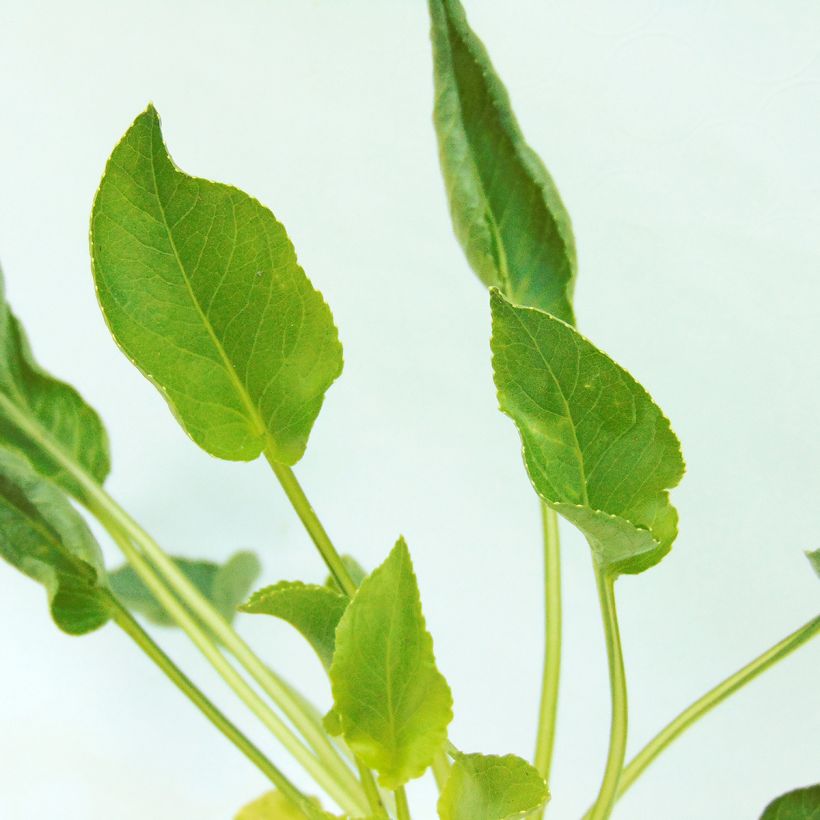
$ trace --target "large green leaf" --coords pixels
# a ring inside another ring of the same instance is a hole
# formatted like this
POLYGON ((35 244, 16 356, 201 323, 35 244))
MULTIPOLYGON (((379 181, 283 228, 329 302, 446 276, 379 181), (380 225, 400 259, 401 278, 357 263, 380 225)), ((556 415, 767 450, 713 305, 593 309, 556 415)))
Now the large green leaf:
POLYGON ((494 373, 501 409, 513 419, 522 437, 525 462, 535 490, 555 510, 579 527, 588 539, 598 562, 611 572, 637 573, 658 562, 668 551, 677 534, 677 512, 670 503, 667 490, 677 485, 685 470, 679 443, 664 415, 641 386, 629 374, 566 323, 539 310, 512 306, 495 290, 490 296, 493 318, 492 348, 494 373))
POLYGON ((399 539, 386 561, 364 580, 343 615, 336 631, 336 650, 330 671, 335 713, 348 744, 367 766, 378 771, 380 783, 388 788, 395 788, 422 774, 445 742, 447 727, 452 718, 452 697, 445 679, 436 668, 431 637, 425 626, 419 592, 408 549, 403 539, 399 539))
POLYGON ((65 632, 77 635, 88 633, 104 625, 110 618, 111 598, 107 588, 104 568, 100 549, 84 522, 68 501, 61 489, 38 473, 23 456, 9 450, 0 449, 0 555, 19 570, 43 585, 46 589, 53 619, 59 628, 65 632))
POLYGON ((818 784, 789 792, 776 799, 765 808, 760 820, 820 820, 820 784, 818 784))
POLYGON ((348 597, 325 586, 284 581, 257 591, 240 609, 244 612, 270 615, 286 621, 299 631, 311 645, 326 668, 330 667, 334 653, 336 628, 348 604, 348 597))
POLYGON ((546 783, 533 766, 515 755, 493 756, 478 754, 458 754, 439 799, 438 808, 440 820, 505 820, 525 817, 540 808, 547 801, 549 794, 546 783))
MULTIPOLYGON (((252 552, 241 551, 231 556, 222 566, 214 562, 176 557, 172 559, 186 576, 229 622, 234 619, 239 605, 245 598, 260 572, 259 560, 252 552)), ((153 623, 163 626, 174 626, 175 622, 156 599, 131 566, 126 564, 109 574, 110 584, 114 593, 128 608, 141 614, 153 623)))
POLYGON ((23 327, 13 314, 5 300, 2 273, 0 273, 0 444, 22 452, 38 471, 47 476, 77 497, 82 498, 83 492, 74 479, 57 464, 44 445, 59 449, 100 483, 106 478, 110 467, 107 435, 97 414, 71 386, 52 377, 37 364, 32 355, 23 327))
POLYGON ((499 287, 514 303, 540 308, 573 323, 572 294, 577 265, 571 222, 551 177, 536 154, 526 144, 511 107, 506 89, 496 74, 484 46, 470 28, 459 0, 429 0, 436 100, 434 116, 441 165, 456 234, 475 272, 486 285, 499 287))
POLYGON ((152 106, 139 116, 112 153, 94 203, 91 225, 93 267, 100 304, 112 333, 123 351, 162 392, 183 427, 196 443, 215 456, 236 460, 253 460, 264 450, 276 461, 293 465, 302 455, 325 393, 342 369, 342 351, 329 308, 304 274, 283 226, 259 202, 235 188, 186 175, 173 164, 163 141, 158 114, 152 106))

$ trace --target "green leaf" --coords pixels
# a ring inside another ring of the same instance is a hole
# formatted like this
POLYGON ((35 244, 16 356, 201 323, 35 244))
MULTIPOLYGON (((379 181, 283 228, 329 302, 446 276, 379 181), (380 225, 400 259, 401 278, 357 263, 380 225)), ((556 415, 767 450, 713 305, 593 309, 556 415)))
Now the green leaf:
POLYGON ((46 588, 52 617, 59 628, 68 634, 81 635, 99 628, 109 620, 111 603, 100 549, 85 523, 69 502, 60 488, 39 474, 23 456, 9 450, 0 449, 0 555, 11 564, 46 588))
POLYGON ((810 563, 816 574, 820 577, 820 549, 812 551, 808 551, 805 553, 810 563))
MULTIPOLYGON (((235 820, 305 820, 306 816, 300 809, 295 806, 283 795, 279 792, 273 790, 266 793, 256 800, 242 808, 235 816, 235 820)), ((323 816, 330 818, 334 816, 322 811, 323 816)), ((310 798, 318 807, 320 802, 314 798, 310 798)))
POLYGON ((38 365, 33 356, 24 330, 5 300, 2 275, 0 271, 0 438, 5 446, 20 451, 40 473, 50 478, 76 497, 83 498, 83 492, 75 480, 59 466, 44 447, 44 443, 59 449, 100 483, 104 481, 110 468, 107 434, 98 415, 71 386, 52 377, 38 365))
POLYGON ((160 390, 185 430, 198 445, 218 458, 252 461, 263 451, 274 461, 293 465, 302 455, 325 393, 342 370, 342 352, 330 310, 303 272, 284 228, 267 208, 236 188, 186 175, 174 165, 164 144, 157 112, 151 106, 138 117, 112 153, 94 203, 91 224, 92 260, 99 300, 110 330, 125 353, 160 390))
POLYGON ((522 437, 525 462, 535 490, 552 508, 583 530, 600 565, 611 572, 638 573, 659 561, 669 550, 677 534, 677 512, 670 503, 667 490, 677 485, 685 471, 679 443, 664 415, 641 386, 629 374, 566 323, 536 309, 514 307, 495 290, 491 295, 493 322, 492 350, 495 380, 501 409, 513 419, 522 437))
POLYGON ((336 628, 348 604, 346 596, 325 586, 283 581, 255 592, 251 598, 239 608, 247 613, 272 615, 288 622, 302 634, 314 649, 323 665, 329 669, 334 655, 336 628))
POLYGON ((507 91, 494 70, 484 46, 470 28, 459 0, 429 0, 436 100, 433 118, 439 143, 439 155, 455 231, 473 269, 486 285, 498 287, 514 303, 542 309, 572 324, 573 320, 572 295, 577 266, 576 253, 570 220, 555 185, 538 156, 527 146, 511 107, 507 91))
POLYGON ((452 700, 449 686, 436 667, 431 636, 426 630, 417 583, 406 542, 400 538, 386 561, 364 580, 343 615, 336 631, 336 649, 330 673, 335 709, 348 745, 369 767, 377 771, 381 785, 393 789, 422 774, 446 740, 446 729, 452 718, 452 700))
MULTIPOLYGON (((245 598, 260 572, 259 561, 253 553, 242 551, 235 553, 223 566, 213 562, 174 557, 175 563, 198 589, 220 612, 229 622, 234 619, 239 605, 245 598)), ((110 584, 114 593, 128 608, 145 616, 149 621, 162 626, 174 626, 175 622, 156 599, 130 565, 126 564, 109 574, 110 584)))
MULTIPOLYGON (((356 587, 358 587, 367 575, 366 570, 360 565, 356 559, 349 555, 345 554, 341 556, 342 562, 356 587)), ((328 574, 325 581, 325 586, 339 592, 343 592, 332 574, 328 574)))
POLYGON ((478 754, 458 754, 439 799, 438 808, 440 820, 502 820, 525 817, 543 806, 550 796, 546 783, 533 766, 515 755, 493 756, 478 754))
POLYGON ((789 792, 776 799, 768 805, 759 820, 820 820, 820 784, 818 784, 789 792))

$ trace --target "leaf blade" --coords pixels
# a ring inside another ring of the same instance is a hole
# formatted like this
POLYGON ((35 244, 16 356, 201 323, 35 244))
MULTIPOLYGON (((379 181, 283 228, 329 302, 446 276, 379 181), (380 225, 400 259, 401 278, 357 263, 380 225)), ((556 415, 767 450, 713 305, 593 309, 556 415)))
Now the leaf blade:
POLYGON ((820 784, 791 791, 777 798, 768 805, 761 816, 760 820, 820 820, 820 784))
POLYGON ((300 459, 328 388, 342 371, 341 345, 328 306, 303 273, 284 228, 261 203, 235 188, 184 174, 173 164, 164 142, 157 113, 151 105, 133 124, 111 154, 94 203, 91 227, 92 263, 99 302, 112 334, 123 351, 163 395, 184 429, 199 446, 219 458, 252 461, 265 449, 273 460, 291 465, 300 459))

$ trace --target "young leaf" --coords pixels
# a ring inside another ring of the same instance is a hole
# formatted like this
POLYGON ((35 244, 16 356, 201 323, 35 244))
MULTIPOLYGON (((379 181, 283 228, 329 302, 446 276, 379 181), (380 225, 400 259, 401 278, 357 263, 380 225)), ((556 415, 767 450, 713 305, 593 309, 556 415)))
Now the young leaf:
MULTIPOLYGON (((358 587, 367 575, 367 573, 357 560, 349 555, 345 554, 340 557, 355 586, 358 587)), ((341 588, 332 574, 328 574, 325 581, 325 586, 336 591, 341 592, 341 588)))
POLYGON ((434 662, 432 639, 425 626, 417 583, 406 544, 400 538, 386 561, 365 579, 343 615, 336 631, 336 649, 330 672, 336 718, 340 721, 343 735, 351 749, 369 767, 377 771, 382 785, 393 790, 424 772, 445 741, 447 727, 452 718, 452 700, 449 687, 434 662))
POLYGON ((759 820, 820 820, 820 784, 818 784, 789 792, 776 799, 768 805, 759 820))
POLYGON ((43 442, 48 440, 102 484, 110 469, 108 439, 100 418, 71 386, 52 377, 37 364, 31 352, 24 330, 5 300, 3 278, 0 271, 0 436, 4 445, 22 452, 35 468, 78 498, 84 495, 76 481, 61 468, 43 447, 43 442), (19 423, 20 418, 28 422, 29 430, 24 430, 19 423))
POLYGON ((572 294, 577 265, 575 245, 570 220, 555 185, 538 156, 526 144, 511 107, 507 91, 494 70, 484 46, 470 28, 459 0, 429 0, 436 100, 434 116, 441 165, 456 234, 473 269, 486 285, 497 287, 517 304, 540 308, 568 322, 573 323, 572 294))
POLYGON ((185 175, 174 165, 164 144, 157 112, 150 106, 135 121, 111 154, 94 203, 91 224, 92 261, 99 301, 111 331, 123 351, 160 390, 185 430, 197 444, 213 455, 230 460, 253 460, 264 450, 275 461, 293 465, 302 455, 325 393, 342 370, 342 352, 330 310, 304 274, 283 226, 256 200, 232 187, 185 175))
MULTIPOLYGON (((230 623, 234 618, 239 605, 245 598, 260 572, 259 561, 253 553, 242 551, 235 554, 222 566, 213 562, 175 557, 174 561, 187 577, 230 623)), ((149 621, 162 626, 174 626, 175 622, 156 599, 130 565, 125 564, 111 573, 109 578, 112 591, 128 608, 145 616, 149 621)))
MULTIPOLYGON (((273 790, 266 793, 256 800, 242 808, 235 816, 235 820, 305 820, 306 815, 279 792, 273 790)), ((322 811, 323 816, 330 818, 334 816, 322 811)), ((318 807, 320 803, 314 798, 310 798, 318 807)))
POLYGON ((812 551, 807 551, 806 555, 810 563, 816 574, 820 577, 820 549, 812 551))
POLYGON ((283 581, 255 592, 251 598, 240 607, 240 611, 255 614, 268 614, 286 621, 299 631, 312 646, 325 668, 329 669, 333 659, 336 628, 348 604, 346 596, 325 586, 283 581))
POLYGON ((477 754, 459 754, 455 760, 438 802, 438 809, 440 820, 505 820, 524 817, 541 807, 549 798, 547 785, 534 767, 516 755, 492 756, 477 754))
POLYGON ((612 572, 637 573, 658 562, 669 550, 677 534, 677 513, 670 503, 667 490, 677 485, 685 470, 678 441, 667 420, 643 388, 630 375, 566 323, 536 309, 514 307, 495 290, 491 295, 493 322, 492 350, 495 381, 501 409, 513 419, 522 437, 525 462, 535 490, 551 507, 583 530, 599 563, 612 572))
POLYGON ((0 555, 11 564, 46 588, 52 617, 59 628, 68 634, 81 635, 99 628, 109 620, 111 603, 100 549, 84 522, 68 501, 61 489, 39 474, 23 456, 9 450, 0 449, 0 555))

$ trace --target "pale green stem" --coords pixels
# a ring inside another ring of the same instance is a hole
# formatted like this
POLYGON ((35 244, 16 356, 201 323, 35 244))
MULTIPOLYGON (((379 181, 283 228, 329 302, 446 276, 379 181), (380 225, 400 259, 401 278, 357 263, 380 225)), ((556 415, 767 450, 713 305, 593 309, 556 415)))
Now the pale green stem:
POLYGON ((818 615, 712 689, 682 712, 653 738, 629 763, 623 770, 617 792, 616 799, 620 797, 655 759, 663 751, 684 731, 734 693, 768 669, 820 633, 820 617, 818 615))
MULTIPOLYGON (((549 783, 555 736, 561 660, 562 627, 560 543, 557 513, 541 502, 543 532, 545 614, 545 650, 539 720, 534 764, 545 781, 549 783)), ((536 816, 543 816, 544 808, 536 816)))
POLYGON ((275 786, 288 799, 309 818, 313 820, 321 820, 321 813, 259 749, 232 723, 223 714, 192 682, 173 662, 139 625, 133 618, 112 596, 111 603, 113 619, 159 667, 165 674, 192 702, 219 731, 243 753, 275 786))
POLYGON ((100 517, 101 521, 138 575, 163 608, 184 631, 221 677, 254 714, 328 794, 347 811, 355 812, 363 808, 309 750, 282 720, 253 690, 213 643, 208 635, 180 602, 165 586, 152 570, 151 566, 120 529, 106 517, 100 517))
POLYGON ((605 636, 609 672, 611 699, 611 722, 609 748, 605 770, 598 796, 590 814, 590 820, 606 820, 609 816, 615 801, 626 749, 628 716, 626 684, 614 592, 614 577, 602 570, 595 561, 595 572, 605 636))
POLYGON ((396 806, 397 816, 398 820, 411 820, 411 817, 405 789, 403 786, 395 789, 396 806))
POLYGON ((435 781, 439 792, 441 792, 449 777, 451 767, 446 752, 442 750, 433 758, 432 768, 435 781))
POLYGON ((374 817, 383 818, 387 818, 388 814, 383 803, 379 789, 369 769, 356 757, 356 764, 365 793, 370 811, 374 817))

